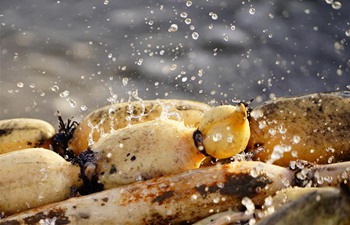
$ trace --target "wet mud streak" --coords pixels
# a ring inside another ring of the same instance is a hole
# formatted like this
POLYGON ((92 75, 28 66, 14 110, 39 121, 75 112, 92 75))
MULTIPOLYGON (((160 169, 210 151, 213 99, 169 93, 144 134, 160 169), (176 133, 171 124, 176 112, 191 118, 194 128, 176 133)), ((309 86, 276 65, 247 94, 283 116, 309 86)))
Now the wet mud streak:
POLYGON ((168 191, 166 192, 161 195, 156 197, 153 201, 153 203, 157 202, 161 205, 165 200, 172 197, 173 195, 174 197, 174 192, 172 191, 168 191))
POLYGON ((218 187, 216 183, 210 186, 202 185, 196 188, 196 189, 204 199, 208 194, 213 193, 218 191, 221 195, 237 196, 238 198, 249 197, 253 197, 259 194, 258 190, 263 188, 267 185, 273 183, 268 177, 263 174, 255 178, 251 176, 246 174, 240 175, 230 175, 226 177, 223 188, 218 187))
POLYGON ((0 137, 5 136, 6 136, 12 133, 13 129, 0 129, 0 137))
POLYGON ((54 209, 56 210, 51 210, 46 214, 42 213, 42 212, 35 214, 35 215, 24 218, 23 221, 24 223, 21 222, 16 220, 12 220, 3 222, 2 223, 0 219, 0 225, 16 225, 23 224, 27 225, 42 224, 43 220, 53 220, 55 225, 61 225, 70 224, 70 222, 71 222, 67 216, 65 216, 66 211, 63 209, 54 209))

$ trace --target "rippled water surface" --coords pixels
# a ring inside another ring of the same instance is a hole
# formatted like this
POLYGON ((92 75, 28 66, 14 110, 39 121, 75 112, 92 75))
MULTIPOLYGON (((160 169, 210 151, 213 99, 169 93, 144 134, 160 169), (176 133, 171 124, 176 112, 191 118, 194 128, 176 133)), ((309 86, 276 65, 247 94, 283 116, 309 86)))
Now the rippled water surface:
POLYGON ((36 0, 2 0, 0 4, 1 36, 0 91, 0 119, 19 117, 31 117, 44 119, 56 124, 55 112, 59 109, 65 118, 73 116, 78 120, 84 115, 98 107, 115 102, 132 99, 179 98, 190 99, 215 104, 236 99, 248 100, 255 99, 255 103, 278 96, 288 96, 323 91, 347 90, 350 84, 350 24, 350 1, 286 1, 282 0, 262 1, 216 1, 212 0, 182 1, 154 1, 132 0, 127 1, 97 0, 71 1, 60 0, 56 1, 36 0))

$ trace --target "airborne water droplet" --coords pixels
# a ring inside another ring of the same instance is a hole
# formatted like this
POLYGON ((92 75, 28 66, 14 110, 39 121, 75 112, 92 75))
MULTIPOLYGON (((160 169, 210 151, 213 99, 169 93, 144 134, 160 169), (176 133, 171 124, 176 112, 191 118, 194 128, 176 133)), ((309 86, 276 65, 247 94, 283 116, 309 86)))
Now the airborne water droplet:
POLYGON ((183 18, 185 18, 189 15, 185 12, 183 12, 179 15, 183 18))
POLYGON ((142 58, 138 60, 136 64, 140 66, 143 64, 143 59, 142 58))
POLYGON ((22 82, 18 82, 17 85, 17 87, 22 88, 24 87, 24 84, 22 82))
POLYGON ((68 90, 66 90, 62 92, 58 95, 63 98, 65 97, 68 97, 70 93, 68 90))
POLYGON ((122 80, 123 86, 127 86, 129 79, 126 77, 125 76, 122 80))
POLYGON ((69 98, 68 100, 67 98, 67 100, 72 108, 75 108, 76 106, 76 102, 73 100, 69 98))
POLYGON ((209 17, 210 15, 213 20, 217 20, 218 19, 218 15, 216 13, 212 12, 210 12, 209 15, 209 17))
POLYGON ((199 36, 200 35, 196 32, 193 32, 192 34, 192 38, 195 40, 197 40, 199 36))
POLYGON ((332 3, 332 8, 335 9, 340 9, 342 6, 340 2, 337 1, 332 3))
POLYGON ((169 27, 168 32, 174 32, 178 31, 178 25, 177 24, 173 24, 169 27))
POLYGON ((172 64, 170 67, 171 72, 172 71, 176 69, 177 68, 177 64, 172 64))
POLYGON ((349 29, 345 31, 345 35, 348 37, 350 37, 350 29, 349 29))
POLYGON ((253 15, 255 14, 255 8, 250 8, 249 11, 250 14, 253 15))

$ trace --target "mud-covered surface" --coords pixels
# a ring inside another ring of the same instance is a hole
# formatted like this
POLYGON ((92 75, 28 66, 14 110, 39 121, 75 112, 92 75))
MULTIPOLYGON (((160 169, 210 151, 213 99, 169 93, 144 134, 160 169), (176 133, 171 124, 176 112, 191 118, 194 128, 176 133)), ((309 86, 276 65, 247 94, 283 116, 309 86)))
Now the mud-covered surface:
POLYGON ((227 176, 222 189, 216 184, 211 186, 201 185, 196 188, 196 189, 204 199, 208 193, 213 193, 218 191, 220 194, 225 195, 237 196, 239 198, 247 197, 251 198, 256 196, 259 192, 259 190, 263 189, 267 185, 273 182, 266 176, 262 175, 255 178, 247 174, 237 175, 236 174, 231 176, 227 176))
POLYGON ((0 73, 0 119, 24 116, 43 119, 53 123, 57 123, 54 116, 58 108, 65 116, 74 116, 79 120, 88 112, 112 102, 130 98, 128 92, 138 89, 138 96, 144 99, 167 98, 191 99, 207 102, 231 101, 235 97, 246 100, 261 96, 255 102, 275 96, 291 96, 296 94, 345 89, 350 84, 349 67, 349 1, 318 1, 314 0, 294 1, 275 0, 271 1, 157 1, 132 0, 128 1, 76 1, 72 2, 36 0, 23 1, 3 0, 0 4, 1 32, 0 73))
POLYGON ((51 210, 46 214, 39 212, 35 215, 24 218, 22 223, 16 220, 12 220, 3 222, 0 221, 0 225, 16 225, 23 224, 27 225, 44 224, 52 224, 61 225, 70 224, 70 222, 69 218, 65 216, 65 210, 59 209, 53 209, 55 210, 51 210))

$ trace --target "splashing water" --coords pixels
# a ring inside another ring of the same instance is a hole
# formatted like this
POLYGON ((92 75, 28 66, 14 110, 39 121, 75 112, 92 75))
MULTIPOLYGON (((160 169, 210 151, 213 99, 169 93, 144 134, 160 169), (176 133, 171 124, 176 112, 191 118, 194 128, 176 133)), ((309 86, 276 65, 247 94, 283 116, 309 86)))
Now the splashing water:
POLYGON ((282 158, 284 153, 286 152, 290 152, 291 150, 291 146, 280 145, 276 145, 275 147, 274 145, 273 151, 271 155, 269 160, 267 162, 272 164, 272 163, 281 158, 282 158))
POLYGON ((242 206, 243 204, 246 208, 245 214, 250 215, 254 214, 255 210, 255 206, 253 202, 250 198, 246 197, 242 197, 244 198, 241 200, 242 206))

